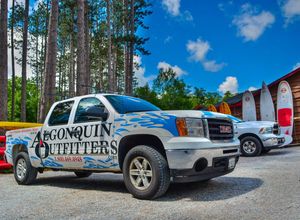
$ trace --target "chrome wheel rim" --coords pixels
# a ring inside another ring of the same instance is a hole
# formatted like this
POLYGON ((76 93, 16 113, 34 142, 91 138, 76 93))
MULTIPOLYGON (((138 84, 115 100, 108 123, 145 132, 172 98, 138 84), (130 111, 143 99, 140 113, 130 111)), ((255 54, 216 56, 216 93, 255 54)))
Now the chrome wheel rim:
POLYGON ((247 153, 251 154, 255 152, 256 148, 256 144, 252 141, 248 141, 244 142, 243 146, 243 150, 247 153))
POLYGON ((140 190, 146 190, 151 184, 153 173, 152 168, 149 161, 145 158, 140 156, 135 158, 131 161, 129 168, 129 172, 130 180, 134 187, 140 190))
POLYGON ((17 163, 16 168, 16 173, 19 180, 23 180, 25 177, 27 171, 27 167, 25 159, 21 158, 20 158, 17 163))

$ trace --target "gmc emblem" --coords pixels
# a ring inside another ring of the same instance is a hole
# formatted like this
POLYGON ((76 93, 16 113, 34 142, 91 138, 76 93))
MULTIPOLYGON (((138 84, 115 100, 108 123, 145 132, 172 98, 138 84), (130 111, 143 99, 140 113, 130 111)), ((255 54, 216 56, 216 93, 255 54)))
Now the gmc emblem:
POLYGON ((220 133, 224 133, 223 134, 225 133, 228 134, 232 133, 232 129, 231 126, 227 126, 221 125, 220 127, 219 125, 220 131, 220 133))

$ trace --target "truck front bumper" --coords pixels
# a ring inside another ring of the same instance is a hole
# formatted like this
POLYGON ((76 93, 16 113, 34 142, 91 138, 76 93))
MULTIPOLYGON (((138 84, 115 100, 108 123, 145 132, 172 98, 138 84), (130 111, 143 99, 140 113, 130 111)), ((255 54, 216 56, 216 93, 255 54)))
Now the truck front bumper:
POLYGON ((240 155, 239 146, 234 146, 230 147, 223 147, 203 149, 194 149, 190 150, 186 149, 180 150, 167 150, 166 153, 171 173, 172 180, 175 182, 189 182, 200 181, 209 179, 227 174, 233 171, 238 160, 240 155))
POLYGON ((264 148, 267 149, 272 149, 277 148, 284 144, 285 140, 285 139, 283 135, 265 134, 267 135, 262 135, 261 139, 263 143, 264 148))

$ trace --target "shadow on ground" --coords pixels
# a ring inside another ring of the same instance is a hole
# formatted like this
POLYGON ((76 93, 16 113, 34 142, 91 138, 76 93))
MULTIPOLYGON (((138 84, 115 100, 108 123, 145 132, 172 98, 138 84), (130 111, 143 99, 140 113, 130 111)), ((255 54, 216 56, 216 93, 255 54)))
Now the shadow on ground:
POLYGON ((258 188, 263 184, 262 180, 258 178, 242 177, 228 177, 224 176, 226 177, 221 177, 204 182, 179 184, 172 184, 170 188, 167 193, 166 197, 163 197, 158 200, 163 201, 167 201, 185 199, 189 199, 195 201, 214 201, 227 199, 239 196, 245 194, 254 190, 258 188))
MULTIPOLYGON (((242 195, 259 188, 263 183, 262 179, 245 177, 224 177, 220 177, 206 182, 188 183, 172 183, 167 193, 156 201, 174 201, 183 199, 187 199, 195 201, 214 201, 227 199, 242 195)), ((70 174, 65 176, 49 177, 39 178, 34 185, 39 186, 43 185, 46 187, 55 187, 73 189, 91 190, 100 191, 108 191, 122 193, 128 193, 124 184, 122 175, 110 174, 93 174, 91 177, 79 179, 70 174)))

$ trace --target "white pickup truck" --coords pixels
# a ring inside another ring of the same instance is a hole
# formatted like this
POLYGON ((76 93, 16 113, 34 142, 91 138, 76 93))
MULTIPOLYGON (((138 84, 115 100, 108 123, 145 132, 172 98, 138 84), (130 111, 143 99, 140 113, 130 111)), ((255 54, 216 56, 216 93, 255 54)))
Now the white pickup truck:
POLYGON ((229 173, 233 171, 240 155, 239 149, 240 141, 234 137, 233 123, 223 115, 211 112, 191 111, 162 111, 150 103, 140 99, 132 97, 112 94, 95 94, 70 99, 54 103, 49 112, 42 127, 10 131, 6 133, 7 139, 6 157, 8 162, 14 166, 14 175, 18 184, 30 184, 35 180, 38 172, 42 173, 45 168, 49 169, 75 172, 77 177, 87 177, 95 172, 108 172, 123 173, 124 181, 128 190, 135 197, 143 199, 152 199, 163 195, 168 189, 170 182, 186 182, 206 180, 229 173))
POLYGON ((273 149, 279 148, 285 144, 285 135, 280 133, 280 127, 277 122, 263 121, 243 121, 240 119, 230 115, 226 116, 233 121, 234 125, 235 135, 239 138, 241 142, 240 149, 242 155, 250 157, 251 156, 257 156, 262 153, 266 153, 273 149))

